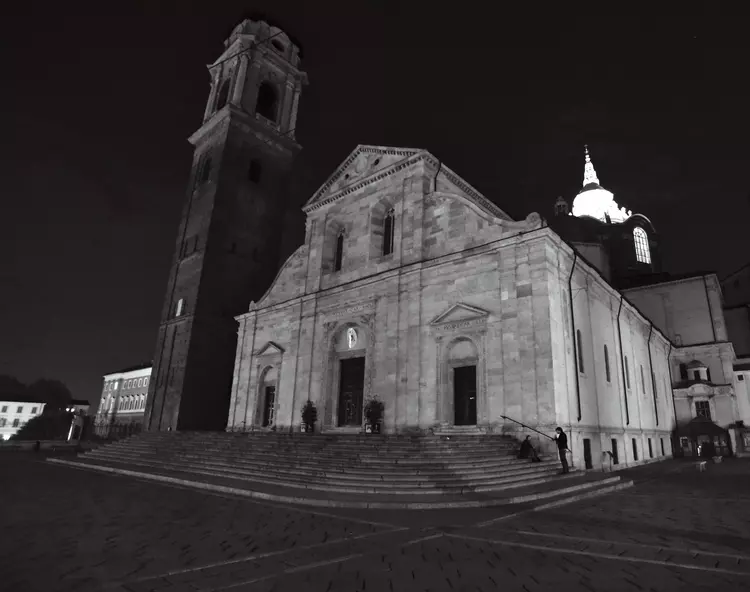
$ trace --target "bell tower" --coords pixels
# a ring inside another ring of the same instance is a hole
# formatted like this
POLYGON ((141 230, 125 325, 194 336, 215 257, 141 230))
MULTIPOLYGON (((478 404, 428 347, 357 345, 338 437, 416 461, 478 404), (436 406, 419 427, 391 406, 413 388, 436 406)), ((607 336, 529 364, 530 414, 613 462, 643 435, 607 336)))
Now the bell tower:
POLYGON ((280 29, 261 19, 246 19, 236 26, 226 41, 224 53, 209 67, 210 92, 201 127, 188 139, 195 147, 186 200, 183 208, 158 333, 144 428, 150 430, 223 430, 226 425, 236 350, 237 324, 234 317, 245 312, 252 300, 258 301, 271 284, 277 271, 284 214, 287 207, 286 185, 294 158, 300 149, 294 134, 300 90, 308 78, 300 69, 300 47, 280 29))

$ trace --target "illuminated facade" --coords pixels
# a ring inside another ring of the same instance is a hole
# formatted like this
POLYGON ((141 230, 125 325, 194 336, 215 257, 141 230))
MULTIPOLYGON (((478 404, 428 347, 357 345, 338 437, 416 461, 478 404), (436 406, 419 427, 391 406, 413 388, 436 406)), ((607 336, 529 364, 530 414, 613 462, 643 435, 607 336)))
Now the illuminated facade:
POLYGON ((362 432, 364 404, 373 397, 384 402, 384 433, 525 433, 518 421, 550 434, 558 424, 566 428, 578 466, 599 466, 605 451, 614 451, 620 463, 640 462, 671 455, 670 433, 675 425, 669 378, 668 340, 587 262, 534 214, 516 222, 426 150, 359 145, 306 204, 307 223, 304 244, 287 260, 265 295, 240 316, 228 430, 300 430, 302 406, 310 399, 318 409, 318 431, 362 432))

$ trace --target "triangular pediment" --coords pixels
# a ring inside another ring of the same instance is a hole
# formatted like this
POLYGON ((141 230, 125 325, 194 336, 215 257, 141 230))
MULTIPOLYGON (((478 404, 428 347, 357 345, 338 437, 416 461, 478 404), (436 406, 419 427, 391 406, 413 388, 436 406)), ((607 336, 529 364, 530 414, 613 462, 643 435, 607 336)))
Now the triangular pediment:
POLYGON ((466 304, 458 303, 453 305, 434 319, 430 324, 436 325, 455 322, 466 321, 485 318, 489 315, 488 311, 466 304))
POLYGON ((305 205, 306 207, 324 200, 328 197, 335 194, 349 186, 360 182, 394 165, 422 152, 420 149, 400 148, 366 145, 359 145, 341 164, 319 189, 315 192, 310 200, 305 205))
POLYGON ((268 341, 265 345, 261 347, 255 355, 259 356, 264 355, 283 354, 284 349, 276 343, 268 341))

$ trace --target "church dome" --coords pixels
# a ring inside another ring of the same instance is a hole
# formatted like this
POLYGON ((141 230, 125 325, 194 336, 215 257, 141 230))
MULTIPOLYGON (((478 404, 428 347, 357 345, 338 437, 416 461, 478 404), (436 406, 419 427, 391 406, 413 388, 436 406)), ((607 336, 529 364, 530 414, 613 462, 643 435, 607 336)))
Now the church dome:
POLYGON ((583 186, 573 201, 573 216, 580 217, 588 216, 606 223, 621 223, 631 216, 632 212, 618 206, 614 199, 613 193, 601 187, 586 145, 585 152, 585 162, 583 186))

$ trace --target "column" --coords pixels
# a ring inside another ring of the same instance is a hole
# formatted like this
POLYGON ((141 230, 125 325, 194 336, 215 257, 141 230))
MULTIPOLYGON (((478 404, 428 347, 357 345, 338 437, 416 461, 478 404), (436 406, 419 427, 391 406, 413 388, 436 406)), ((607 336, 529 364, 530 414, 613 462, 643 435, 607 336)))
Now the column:
POLYGON ((212 75, 212 81, 210 84, 210 88, 209 95, 204 114, 204 122, 208 120, 212 113, 216 90, 217 88, 216 80, 216 76, 212 75))
POLYGON ((283 99, 283 105, 281 123, 281 129, 282 133, 288 132, 291 128, 291 120, 292 104, 294 93, 294 81, 288 77, 285 87, 286 88, 283 99))
POLYGON ((242 107, 241 103, 244 90, 247 72, 248 56, 244 53, 239 56, 239 68, 236 76, 231 99, 231 104, 237 107, 242 107))

